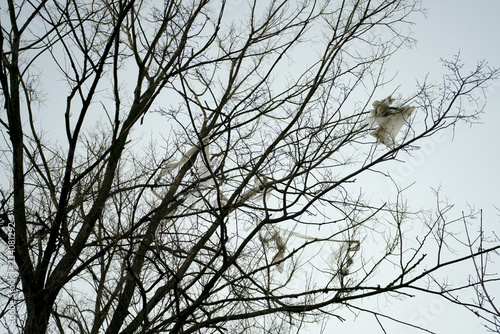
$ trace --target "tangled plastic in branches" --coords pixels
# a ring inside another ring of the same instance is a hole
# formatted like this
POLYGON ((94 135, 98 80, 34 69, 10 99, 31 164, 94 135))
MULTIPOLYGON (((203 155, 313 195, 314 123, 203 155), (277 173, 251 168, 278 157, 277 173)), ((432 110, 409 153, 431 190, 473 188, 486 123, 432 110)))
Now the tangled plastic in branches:
POLYGON ((390 105, 394 102, 392 95, 380 101, 376 101, 372 104, 374 108, 370 111, 370 115, 367 120, 371 128, 372 126, 377 128, 370 134, 375 137, 377 141, 389 147, 393 147, 396 143, 396 137, 402 127, 408 120, 415 109, 415 107, 403 106, 394 107, 390 105))

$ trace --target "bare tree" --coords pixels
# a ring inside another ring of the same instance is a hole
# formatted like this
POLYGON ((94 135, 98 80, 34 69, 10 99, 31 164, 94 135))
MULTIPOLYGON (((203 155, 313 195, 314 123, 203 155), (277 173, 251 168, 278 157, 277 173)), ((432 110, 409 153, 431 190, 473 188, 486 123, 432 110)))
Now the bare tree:
POLYGON ((483 225, 482 211, 478 213, 480 223, 473 229, 477 229, 478 233, 476 235, 471 229, 470 222, 464 215, 462 219, 466 238, 462 241, 464 246, 469 250, 471 273, 467 278, 466 283, 457 286, 451 285, 445 280, 441 280, 433 275, 430 276, 432 282, 436 289, 431 289, 432 293, 438 294, 453 303, 464 307, 480 319, 481 319, 485 328, 489 332, 500 333, 500 308, 495 298, 496 289, 500 280, 497 270, 493 269, 494 263, 494 258, 498 256, 498 249, 491 252, 486 251, 493 244, 497 244, 500 239, 493 231, 490 236, 486 234, 483 225), (462 291, 473 291, 464 297, 462 291))
POLYGON ((469 255, 445 260, 443 247, 428 261, 423 253, 433 236, 445 243, 452 220, 428 221, 425 214, 412 212, 397 191, 393 203, 376 204, 365 199, 356 178, 380 170, 383 163, 397 158, 398 152, 416 150, 419 141, 461 121, 474 121, 482 108, 467 108, 461 102, 475 97, 499 73, 482 62, 471 72, 465 72, 458 58, 443 62, 448 71, 441 87, 419 84, 413 92, 394 92, 387 98, 379 92, 386 83, 383 74, 388 58, 403 45, 414 42, 405 31, 413 13, 420 11, 420 1, 244 1, 238 11, 228 12, 225 1, 166 1, 161 5, 140 0, 50 1, 8 1, 2 16, 0 85, 5 112, 2 117, 2 162, 8 177, 2 182, 1 236, 5 244, 4 260, 10 264, 13 255, 18 276, 6 276, 2 286, 4 323, 12 332, 16 327, 27 333, 145 333, 244 332, 251 328, 262 328, 266 333, 285 332, 325 317, 335 317, 337 307, 357 308, 356 301, 383 294, 405 294, 404 290, 419 289, 423 280, 454 263, 478 258, 499 247, 475 250, 469 255), (164 130, 151 141, 140 136, 152 116, 164 130), (407 236, 409 225, 421 222, 424 227, 417 238, 407 236), (390 278, 376 274, 389 265, 390 278))

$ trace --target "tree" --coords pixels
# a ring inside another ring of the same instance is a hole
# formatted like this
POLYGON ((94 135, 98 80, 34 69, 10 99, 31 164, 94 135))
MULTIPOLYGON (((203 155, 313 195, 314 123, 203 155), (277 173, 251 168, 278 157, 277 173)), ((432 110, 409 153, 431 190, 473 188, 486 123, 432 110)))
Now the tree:
POLYGON ((495 285, 500 279, 496 272, 491 272, 491 267, 494 263, 493 256, 498 256, 498 251, 488 252, 483 252, 488 245, 492 243, 498 243, 499 239, 497 235, 488 236, 484 233, 482 211, 479 212, 480 222, 478 229, 479 231, 476 236, 469 226, 467 220, 463 216, 463 225, 466 237, 465 244, 468 249, 471 256, 472 269, 470 274, 467 279, 467 284, 460 286, 451 286, 438 280, 431 276, 432 280, 438 288, 434 293, 438 293, 450 302, 463 306, 483 321, 485 329, 489 332, 500 333, 500 309, 493 294, 495 285), (472 298, 466 299, 457 294, 457 291, 470 289, 474 292, 472 298))
POLYGON ((5 262, 17 268, 16 282, 5 276, 2 304, 7 328, 21 328, 26 333, 144 333, 243 332, 256 327, 269 332, 285 332, 322 317, 334 316, 335 307, 354 307, 357 300, 414 289, 432 291, 419 285, 427 278, 454 263, 469 261, 498 249, 498 243, 451 259, 445 250, 451 221, 410 210, 398 189, 393 202, 376 205, 363 197, 355 178, 380 170, 384 162, 396 159, 401 152, 417 149, 419 140, 478 116, 481 108, 466 108, 459 101, 475 97, 499 73, 482 62, 468 74, 458 58, 443 62, 448 71, 440 88, 420 83, 414 92, 393 92, 395 110, 414 110, 398 118, 398 132, 391 125, 389 145, 379 144, 369 133, 383 131, 384 122, 366 122, 371 110, 381 105, 385 64, 395 51, 413 41, 405 31, 412 14, 420 10, 420 1, 255 1, 242 5, 241 14, 228 13, 225 1, 166 1, 161 5, 139 0, 52 1, 20 2, 8 0, 1 18, 1 62, 3 158, 7 179, 3 181, 1 211, 5 262), (150 140, 141 136, 151 118, 164 130, 150 140), (433 235, 440 245, 433 259, 426 260, 424 252, 433 235), (408 224, 425 223, 419 239, 409 236, 408 224), (392 277, 376 275, 385 266, 391 266, 392 277))

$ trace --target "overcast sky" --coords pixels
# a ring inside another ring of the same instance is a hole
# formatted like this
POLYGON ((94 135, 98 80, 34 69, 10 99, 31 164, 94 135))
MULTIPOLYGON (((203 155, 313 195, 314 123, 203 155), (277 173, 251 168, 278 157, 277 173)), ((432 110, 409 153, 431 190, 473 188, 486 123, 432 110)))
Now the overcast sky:
MULTIPOLYGON (((446 195, 451 203, 456 203, 455 212, 459 214, 469 204, 482 209, 486 229, 498 231, 499 216, 495 206, 500 208, 500 180, 498 176, 500 132, 498 128, 500 121, 500 82, 496 81, 486 92, 488 102, 480 123, 471 127, 464 125, 457 127, 455 133, 450 130, 426 141, 424 148, 412 157, 406 157, 406 163, 398 165, 392 169, 393 178, 405 185, 416 182, 406 193, 411 205, 427 207, 435 201, 430 188, 442 186, 442 195, 446 195)), ((461 57, 466 66, 473 68, 479 60, 486 60, 493 67, 500 67, 500 47, 498 40, 500 29, 500 0, 467 1, 463 0, 442 0, 438 1, 424 0, 427 16, 414 16, 415 24, 412 29, 418 42, 415 48, 398 52, 389 66, 389 70, 400 72, 394 84, 409 87, 429 74, 431 79, 439 80, 445 72, 439 61, 440 58, 450 59, 460 51, 461 57)), ((393 303, 390 315, 398 316, 403 320, 423 325, 439 334, 458 333, 487 333, 476 317, 459 307, 451 305, 436 297, 424 296, 393 303)), ((330 321, 327 332, 346 333, 383 333, 372 316, 362 316, 356 320, 348 313, 342 312, 347 318, 346 322, 330 321)), ((414 329, 393 326, 385 320, 387 333, 420 333, 414 329)), ((468 268, 449 273, 451 281, 468 273, 468 268)), ((381 298, 377 301, 380 306, 386 305, 386 301, 381 298)), ((500 288, 495 294, 500 299, 500 288)))
MULTIPOLYGON (((450 58, 459 51, 466 66, 473 67, 480 60, 485 60, 495 67, 500 66, 500 47, 497 42, 500 31, 500 24, 497 15, 500 11, 500 0, 463 1, 442 0, 440 1, 424 1, 424 6, 428 9, 427 18, 418 18, 413 29, 418 43, 417 48, 403 51, 396 57, 401 66, 400 73, 408 73, 409 78, 420 77, 428 72, 435 77, 440 77, 443 70, 439 64, 439 58, 450 58), (404 65, 407 58, 409 67, 404 65)), ((500 138, 500 132, 497 127, 500 117, 500 82, 496 81, 486 92, 488 102, 480 124, 470 128, 466 125, 457 128, 454 137, 451 131, 444 135, 449 139, 436 146, 435 150, 415 169, 414 178, 422 177, 433 183, 440 182, 451 198, 469 201, 486 209, 490 209, 491 204, 497 204, 500 193, 500 182, 495 173, 498 169, 498 150, 496 146, 500 138)))
MULTIPOLYGON (((455 206, 454 213, 458 215, 470 205, 483 210, 486 229, 495 230, 500 220, 495 206, 500 207, 500 181, 496 172, 500 163, 497 145, 500 140, 498 125, 500 121, 500 82, 496 80, 486 92, 488 102, 479 124, 473 126, 463 125, 422 141, 422 149, 411 156, 398 156, 406 160, 404 164, 396 164, 388 166, 393 177, 401 186, 414 185, 405 193, 413 209, 428 208, 436 203, 431 188, 441 187, 442 196, 446 196, 455 206)), ((446 71, 440 62, 440 58, 451 59, 459 52, 467 68, 474 68, 478 61, 485 60, 493 67, 500 67, 500 46, 497 41, 500 30, 500 0, 467 1, 463 0, 424 0, 423 5, 427 10, 425 15, 414 15, 413 37, 417 40, 416 48, 399 50, 388 66, 388 70, 399 73, 395 80, 379 98, 383 99, 397 87, 401 96, 408 96, 414 93, 416 80, 423 81, 427 74, 430 80, 438 83, 446 71)), ((383 298, 367 301, 365 305, 376 305, 388 307, 388 315, 423 326, 439 334, 474 333, 482 334, 487 332, 476 317, 461 307, 451 305, 440 298, 427 295, 401 301, 387 301, 383 298)), ((346 318, 344 324, 334 318, 328 323, 326 333, 383 333, 373 316, 362 315, 358 317, 346 310, 339 310, 340 314, 346 318)), ((389 321, 384 321, 388 334, 420 333, 409 327, 393 326, 389 321)), ((463 268, 449 274, 450 281, 466 277, 470 268, 463 268)), ((302 329, 300 333, 318 333, 317 326, 310 325, 308 331, 302 329)), ((145 121, 154 123, 156 118, 151 115, 145 121)), ((238 5, 243 0, 234 0, 238 5)), ((383 189, 389 194, 389 189, 383 189)))
MULTIPOLYGON (((488 103, 480 124, 470 127, 466 125, 457 127, 455 132, 449 131, 427 140, 425 147, 412 157, 406 157, 406 163, 394 166, 391 172, 394 178, 403 185, 414 184, 406 194, 416 207, 432 205, 434 200, 430 187, 442 186, 442 194, 447 196, 459 213, 468 204, 483 209, 486 229, 498 230, 500 218, 495 206, 500 208, 500 179, 497 175, 500 158, 497 146, 500 141, 500 81, 496 81, 486 92, 488 103)), ((439 63, 440 58, 450 59, 460 51, 463 62, 472 68, 479 60, 486 60, 494 67, 500 67, 500 46, 498 42, 500 31, 500 0, 479 0, 475 1, 457 0, 423 0, 428 16, 414 15, 413 37, 418 40, 417 47, 407 50, 400 50, 389 65, 389 71, 399 71, 395 86, 414 88, 415 79, 422 80, 428 73, 431 79, 438 80, 444 73, 444 69, 439 63)), ((459 307, 453 306, 436 297, 424 296, 393 303, 390 312, 403 320, 420 324, 440 334, 457 333, 487 333, 473 315, 459 307)), ((327 333, 383 333, 372 316, 360 316, 357 320, 352 313, 342 311, 342 315, 346 317, 346 322, 342 323, 334 319, 329 321, 327 333)), ((397 328, 396 332, 388 330, 391 334, 418 333, 409 329, 397 328)), ((452 282, 455 275, 466 275, 467 271, 450 274, 452 282)), ((386 301, 382 298, 376 301, 381 306, 386 305, 386 301)), ((387 322, 383 322, 387 329, 395 328, 387 322)), ((316 333, 318 329, 311 325, 311 333, 316 333)), ((388 95, 393 91, 388 86, 388 95)), ((407 96, 409 92, 400 92, 407 96)))

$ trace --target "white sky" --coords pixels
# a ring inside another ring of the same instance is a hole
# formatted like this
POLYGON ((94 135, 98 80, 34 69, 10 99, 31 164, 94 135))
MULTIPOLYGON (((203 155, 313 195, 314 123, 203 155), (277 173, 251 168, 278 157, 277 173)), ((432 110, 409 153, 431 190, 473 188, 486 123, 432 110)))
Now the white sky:
MULTIPOLYGON (((407 194, 417 207, 428 207, 434 200, 430 187, 442 186, 442 193, 447 196, 459 212, 468 203, 484 210, 484 223, 488 229, 496 230, 500 220, 493 205, 500 207, 500 179, 496 176, 500 159, 497 144, 500 140, 500 132, 497 127, 500 122, 500 80, 487 90, 488 102, 480 124, 472 127, 464 126, 457 127, 454 135, 449 131, 433 139, 429 139, 427 149, 409 158, 405 165, 395 166, 392 171, 394 177, 405 185, 417 182, 409 190, 407 194)), ((428 9, 426 18, 421 15, 412 16, 416 24, 413 26, 414 36, 418 41, 417 48, 399 51, 387 68, 391 71, 398 71, 399 75, 393 84, 414 89, 415 79, 422 80, 427 73, 436 81, 440 79, 444 71, 439 62, 440 58, 450 58, 460 50, 463 62, 472 68, 478 60, 486 59, 493 67, 500 67, 500 46, 498 42, 500 23, 498 16, 500 12, 500 0, 479 0, 475 1, 457 0, 424 1, 424 7, 428 9)), ((461 308, 452 306, 435 297, 426 296, 395 303, 390 311, 404 320, 417 322, 440 334, 454 333, 486 333, 473 315, 461 308)), ((333 318, 329 323, 327 332, 344 333, 383 333, 372 316, 360 316, 357 320, 350 312, 340 312, 348 321, 341 323, 333 318)), ((394 328, 390 333, 417 333, 409 329, 392 327, 385 321, 388 330, 394 328)), ((380 297, 378 301, 380 306, 385 305, 386 301, 380 297)), ((318 333, 312 325, 310 333, 318 333)), ((379 97, 383 98, 392 92, 389 88, 386 95, 379 97)), ((463 272, 455 275, 467 274, 463 272)))
MULTIPOLYGON (((497 15, 500 11, 500 1, 486 0, 472 2, 444 0, 441 1, 424 1, 424 6, 428 7, 428 17, 418 19, 414 27, 415 37, 418 41, 417 48, 400 53, 398 59, 402 66, 408 60, 408 69, 400 69, 400 73, 408 73, 412 77, 423 77, 427 72, 438 79, 442 71, 438 61, 440 57, 449 59, 460 50, 462 59, 466 66, 473 67, 478 60, 486 59, 492 66, 500 66, 500 46, 496 43, 500 29, 500 24, 497 15), (433 71, 437 71, 437 77, 433 71)), ((492 177, 497 169, 497 151, 494 144, 500 140, 500 132, 495 128, 500 118, 498 110, 500 105, 500 82, 496 81, 487 91, 488 103, 480 124, 470 128, 466 125, 457 127, 454 138, 451 130, 442 136, 450 138, 437 146, 432 154, 427 154, 426 159, 415 168, 414 177, 420 177, 433 183, 439 182, 451 199, 465 200, 487 209, 491 209, 490 204, 498 204, 500 179, 492 177)))
MULTIPOLYGON (((494 205, 500 208, 500 180, 494 176, 500 162, 495 144, 500 141, 500 133, 496 126, 500 121, 499 105, 500 80, 487 91, 488 103, 480 124, 470 127, 466 125, 459 126, 454 133, 450 130, 427 140, 422 150, 407 158, 406 164, 389 165, 392 176, 403 186, 416 183, 405 193, 413 209, 428 208, 434 205, 435 199, 430 187, 442 186, 442 195, 448 197, 450 202, 456 204, 454 213, 458 214, 470 204, 483 209, 486 228, 494 229, 499 220, 494 205)), ((402 86, 397 93, 407 96, 415 91, 415 80, 423 81, 426 75, 438 84, 446 70, 440 64, 440 58, 450 59, 460 51, 462 60, 467 67, 474 68, 478 60, 486 59, 492 67, 500 66, 500 46, 496 43, 500 29, 500 23, 497 17, 500 12, 500 0, 467 1, 463 0, 442 0, 438 1, 424 0, 427 16, 416 15, 412 17, 416 24, 411 28, 418 43, 415 48, 399 51, 388 65, 388 70, 400 73, 391 86, 387 85, 387 92, 382 92, 381 99, 392 93, 397 86, 402 86)), ((451 305, 438 297, 421 296, 399 302, 387 301, 382 296, 377 300, 368 301, 366 305, 390 306, 388 314, 409 322, 414 322, 440 334, 457 333, 487 333, 476 317, 461 307, 451 305)), ((343 324, 334 318, 328 323, 326 333, 383 333, 373 316, 362 315, 356 318, 353 313, 344 310, 339 313, 347 319, 343 324)), ((405 334, 418 333, 413 328, 393 326, 387 321, 382 320, 388 333, 405 334)), ((465 268, 449 274, 451 282, 468 274, 465 268)), ((310 325, 309 330, 301 329, 300 333, 318 333, 317 326, 310 325)), ((389 194, 389 182, 382 180, 380 184, 384 193, 389 194)), ((156 115, 147 115, 145 123, 154 122, 156 115)), ((235 8, 245 0, 234 0, 235 8)))
MULTIPOLYGON (((465 210, 467 203, 483 210, 483 222, 487 230, 499 231, 499 213, 494 206, 500 207, 500 180, 498 176, 500 132, 498 126, 500 119, 500 81, 497 80, 487 91, 488 102, 480 124, 471 127, 464 125, 457 127, 454 136, 451 130, 427 140, 425 149, 409 158, 404 165, 391 166, 393 177, 405 185, 415 183, 406 194, 411 205, 427 207, 435 202, 430 187, 442 186, 442 193, 455 205, 455 214, 465 210)), ((467 1, 463 0, 442 0, 438 1, 424 0, 424 6, 427 10, 427 17, 414 16, 413 36, 418 40, 417 48, 402 50, 395 55, 387 69, 400 72, 393 85, 412 88, 416 79, 422 80, 427 74, 437 82, 445 72, 439 62, 440 58, 450 59, 459 51, 466 66, 473 68, 479 60, 486 60, 493 67, 500 67, 500 46, 497 41, 500 30, 500 1, 494 0, 467 1)), ((487 333, 476 317, 463 309, 432 296, 424 296, 393 303, 389 315, 399 316, 403 320, 416 322, 439 334, 458 333, 487 333)), ((383 333, 373 316, 361 316, 357 319, 347 312, 341 312, 348 320, 343 323, 333 319, 329 323, 327 332, 346 333, 383 333)), ((383 321, 388 333, 422 333, 411 328, 391 326, 388 321, 383 321)), ((450 281, 468 274, 467 267, 460 271, 450 273, 450 281)), ((381 297, 378 302, 379 307, 387 304, 381 297)), ((495 295, 500 298, 499 288, 495 295)), ((389 86, 386 96, 391 93, 389 86)))

